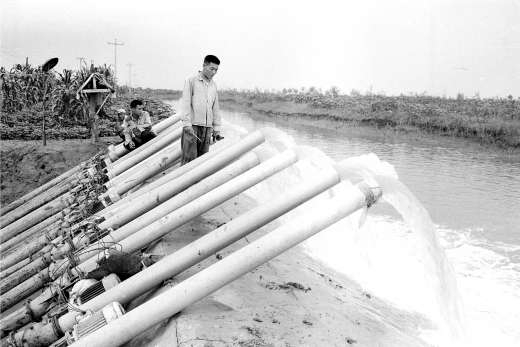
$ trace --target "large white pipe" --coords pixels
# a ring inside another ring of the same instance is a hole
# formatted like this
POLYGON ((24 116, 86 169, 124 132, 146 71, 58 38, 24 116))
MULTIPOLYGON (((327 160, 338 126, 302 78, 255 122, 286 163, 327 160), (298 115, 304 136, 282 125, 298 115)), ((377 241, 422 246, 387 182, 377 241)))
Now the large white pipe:
POLYGON ((121 174, 135 165, 149 157, 169 144, 180 138, 182 133, 182 128, 177 128, 158 139, 158 141, 151 146, 148 146, 143 150, 127 159, 125 155, 125 160, 117 161, 111 168, 107 169, 108 175, 111 178, 121 174))
MULTIPOLYGON (((6 206, 1 208, 0 213, 0 228, 5 226, 33 210, 63 193, 67 190, 63 186, 64 181, 70 181, 73 175, 85 168, 86 162, 83 162, 43 185, 20 198, 6 206), (59 188, 60 193, 52 192, 48 192, 45 198, 33 199, 49 190, 59 188), (21 210, 11 214, 14 210, 21 210), (26 207, 22 205, 27 204, 26 207), (32 205, 37 204, 37 206, 32 205)), ((153 126, 152 129, 161 137, 163 130, 175 125, 180 119, 180 115, 173 115, 153 126)), ((109 146, 109 155, 111 152, 113 161, 117 160, 116 156, 119 157, 126 154, 127 150, 121 144, 116 146, 109 146)), ((133 151, 137 154, 146 148, 146 144, 133 151)))
MULTIPOLYGON (((181 226, 193 218, 205 212, 258 183, 295 163, 299 159, 293 150, 287 150, 282 153, 277 155, 217 188, 166 215, 160 219, 140 230, 131 234, 121 228, 113 231, 109 237, 104 238, 104 242, 118 242, 118 249, 131 253, 143 247, 160 238, 171 231, 181 226)), ((84 251, 84 257, 90 256, 91 257, 78 266, 83 271, 91 271, 96 267, 97 255, 93 256, 84 251)))
POLYGON ((121 163, 127 160, 133 156, 138 155, 141 151, 145 150, 149 147, 154 145, 157 142, 161 140, 161 139, 177 129, 182 126, 181 122, 178 122, 171 125, 163 130, 159 133, 152 139, 133 150, 129 152, 114 162, 109 162, 107 166, 110 168, 117 163, 121 163))
MULTIPOLYGON (((117 243, 117 248, 125 252, 133 252, 141 248, 187 222, 191 219, 203 213, 289 166, 297 161, 297 155, 291 150, 287 150, 228 182, 180 208, 133 234, 122 233, 120 229, 114 231, 100 241, 100 246, 117 243)), ((67 266, 69 259, 64 259, 57 264, 52 269, 48 268, 15 287, 3 295, 0 301, 0 309, 4 310, 40 288, 46 282, 51 279, 60 278, 59 276, 67 266)), ((89 253, 87 248, 80 253, 77 257, 81 263, 75 269, 84 272, 90 272, 96 268, 98 256, 103 254, 95 250, 89 253)))
MULTIPOLYGON (((97 311, 114 300, 124 304, 159 284, 164 280, 178 274, 209 256, 218 250, 223 248, 289 211, 339 182, 339 176, 334 170, 324 169, 310 180, 302 182, 295 188, 283 195, 276 197, 268 203, 259 206, 237 217, 208 234, 168 256, 162 259, 157 263, 135 275, 114 288, 92 299, 80 307, 84 311, 97 311)), ((37 341, 43 345, 51 344, 59 337, 53 333, 49 334, 42 323, 38 323, 34 330, 41 331, 38 335, 24 330, 17 332, 13 337, 16 342, 25 338, 28 344, 33 344, 33 341, 37 341)), ((76 322, 77 311, 72 311, 59 318, 58 325, 61 331, 69 331, 76 322)), ((36 308, 37 304, 32 302, 27 306, 36 311, 28 313, 23 310, 18 310, 15 314, 11 314, 9 321, 21 321, 28 315, 37 315, 45 310, 36 308)), ((2 326, 7 327, 4 320, 2 326)))
MULTIPOLYGON (((12 202, 6 206, 0 209, 0 216, 6 216, 8 212, 13 210, 28 202, 37 196, 48 190, 58 184, 63 182, 63 181, 76 173, 84 168, 86 162, 82 162, 64 173, 48 182, 28 193, 22 197, 12 202)), ((3 219, 0 225, 4 225, 3 219)))
MULTIPOLYGON (((83 311, 95 311, 114 301, 124 304, 158 285, 164 280, 175 276, 220 250, 291 210, 313 197, 338 183, 341 179, 335 170, 324 170, 312 179, 302 182, 298 187, 280 196, 275 197, 268 203, 259 206, 237 217, 179 250, 165 257, 156 263, 113 288, 89 301, 80 307, 83 311)), ((62 331, 70 330, 76 322, 75 317, 80 314, 76 311, 72 311, 59 318, 59 326, 62 331)))
MULTIPOLYGON (((180 115, 175 114, 171 116, 152 126, 152 131, 157 134, 159 134, 164 130, 174 124, 180 121, 180 115)), ((122 144, 108 146, 108 156, 112 162, 114 162, 129 152, 122 144)))
POLYGON ((74 201, 74 196, 68 192, 54 199, 46 204, 18 219, 0 230, 0 237, 2 241, 6 241, 13 237, 30 228, 53 215, 70 206, 74 201))
MULTIPOLYGON (((49 217, 53 213, 59 211, 68 206, 71 200, 67 198, 71 194, 65 194, 59 199, 55 199, 56 194, 50 195, 50 190, 41 195, 49 198, 44 201, 53 200, 37 210, 25 215, 25 218, 20 218, 20 213, 29 211, 28 209, 12 211, 6 220, 10 224, 0 231, 0 237, 5 241, 33 226, 38 224, 41 220, 49 217)), ((180 137, 182 129, 179 128, 166 135, 154 146, 125 161, 120 165, 116 166, 114 170, 124 170, 128 169, 128 165, 133 165, 166 144, 180 137)), ((132 171, 138 175, 137 179, 140 180, 142 176, 148 177, 161 168, 163 168, 172 163, 170 159, 171 155, 162 155, 160 159, 153 157, 154 159, 146 161, 143 166, 136 167, 144 171, 137 174, 137 170, 132 171), (154 165, 152 168, 148 167, 153 160, 164 160, 161 164, 154 165), (142 168, 146 166, 144 170, 142 168)), ((54 187, 62 187, 61 190, 52 189, 53 192, 63 193, 71 188, 77 183, 75 179, 73 182, 60 184, 54 187)), ((26 204, 41 204, 41 199, 37 199, 29 202, 26 204)), ((174 161, 180 157, 180 153, 175 153, 174 161)))
POLYGON ((166 154, 171 152, 174 148, 180 148, 180 141, 176 141, 174 142, 145 158, 128 169, 116 176, 111 178, 109 181, 104 184, 107 189, 113 188, 123 181, 130 177, 134 176, 140 172, 141 172, 143 167, 149 166, 151 162, 156 162, 166 154))
MULTIPOLYGON (((231 142, 228 138, 218 142, 212 146, 210 152, 203 155, 173 170, 162 177, 158 178, 152 182, 146 184, 137 190, 126 195, 125 198, 114 202, 110 204, 102 211, 97 214, 98 216, 106 218, 113 214, 115 210, 122 208, 126 205, 133 203, 134 199, 140 199, 140 196, 157 187, 186 174, 197 166, 206 161, 221 151, 227 150, 231 142)), ((280 145, 282 147, 286 146, 281 139, 285 138, 285 135, 280 131, 274 128, 263 128, 245 136, 244 138, 251 138, 258 137, 259 133, 270 142, 276 145, 280 145)))
POLYGON ((227 139, 220 141, 210 147, 210 151, 199 157, 185 164, 174 169, 168 173, 158 178, 151 182, 143 184, 139 189, 129 193, 122 199, 114 202, 101 211, 96 214, 96 216, 107 218, 114 214, 117 209, 125 207, 126 204, 131 204, 142 195, 147 193, 153 189, 173 180, 185 174, 199 165, 213 157, 225 149, 232 144, 231 140, 227 139))
POLYGON ((206 177, 218 171, 240 156, 258 145, 264 141, 264 137, 260 132, 256 132, 224 150, 216 155, 210 156, 202 163, 193 169, 187 174, 179 177, 175 170, 165 176, 169 179, 163 184, 152 189, 147 187, 148 191, 135 198, 127 197, 123 200, 127 202, 120 208, 104 214, 106 221, 99 226, 102 228, 106 227, 114 228, 122 225, 134 218, 169 199, 176 194, 206 177))
POLYGON ((366 186, 353 186, 344 194, 339 194, 330 199, 322 213, 318 215, 310 213, 282 226, 233 253, 227 257, 194 275, 171 289, 141 305, 101 328, 75 342, 72 346, 76 347, 105 346, 103 347, 119 346, 155 325, 179 312, 186 307, 201 299, 268 261, 357 210, 367 205, 367 200, 373 201, 381 195, 381 191, 377 189, 372 190, 366 186))
MULTIPOLYGON (((259 164, 260 160, 256 154, 251 152, 228 166, 194 185, 163 204, 129 223, 123 226, 119 233, 128 234, 133 233, 180 207, 248 170, 254 166, 259 164)), ((70 244, 67 243, 58 248, 50 246, 45 247, 48 236, 42 236, 39 240, 35 240, 26 247, 2 260, 2 265, 10 266, 16 261, 23 260, 33 253, 38 252, 40 259, 35 260, 22 271, 17 272, 4 280, 0 281, 0 293, 5 293, 31 277, 48 265, 50 259, 57 258, 62 254, 70 253, 70 244)), ((126 210, 122 209, 119 214, 99 224, 99 229, 115 228, 142 213, 134 206, 126 210)), ((179 192, 195 181, 183 180, 181 178, 195 178, 199 179, 205 175, 195 176, 190 175, 181 177, 172 183, 170 190, 179 192)), ((72 242, 79 250, 85 238, 81 235, 74 238, 72 242)), ((100 245, 94 244, 81 252, 86 253, 93 249, 98 249, 100 245)), ((156 202, 157 197, 152 197, 150 203, 156 202)), ((57 237, 57 230, 51 237, 57 237)), ((244 151, 248 148, 241 146, 244 151)), ((163 190, 168 189, 166 186, 163 190)))
POLYGON ((109 188, 106 193, 102 195, 101 200, 106 196, 110 197, 110 202, 119 200, 121 196, 147 179, 163 171, 180 159, 182 154, 179 141, 176 142, 168 146, 121 175, 112 180, 108 186, 109 188))
MULTIPOLYGON (((221 170, 183 191, 167 202, 168 206, 173 210, 182 206, 217 186, 227 181, 258 164, 259 159, 255 153, 250 153, 221 170)), ((166 211, 162 208, 163 212, 149 213, 142 216, 138 219, 134 220, 135 223, 130 223, 122 227, 125 234, 136 232, 141 228, 154 221, 171 211, 166 211)), ((14 314, 6 316, 1 322, 1 327, 11 326, 14 320, 18 320, 19 315, 26 317, 37 317, 46 310, 40 308, 37 300, 34 304, 31 300, 31 304, 21 310, 32 310, 29 314, 25 315, 17 310, 14 314)), ((23 293, 35 286, 40 285, 33 282, 28 282, 23 288, 17 288, 19 292, 23 293)), ((99 248, 99 244, 95 244, 83 251, 84 254, 95 251, 99 248)), ((45 270, 38 276, 37 281, 43 278, 50 279, 49 274, 49 270, 45 270)), ((3 303, 6 305, 10 305, 11 300, 3 303)), ((67 264, 58 264, 59 268, 67 264)), ((110 237, 106 239, 113 241, 110 237)), ((6 295, 11 296, 11 292, 6 295)), ((101 242, 109 242, 105 240, 101 242)))
POLYGON ((9 239, 1 244, 2 253, 18 245, 23 241, 26 241, 37 233, 45 234, 47 228, 55 227, 58 226, 62 218, 72 211, 70 208, 66 208, 47 218, 36 225, 13 237, 9 239))
MULTIPOLYGON (((63 231, 61 227, 62 222, 58 222, 50 227, 45 229, 42 233, 29 238, 19 247, 14 248, 2 255, 2 259, 0 261, 0 269, 4 272, 9 272, 9 268, 16 265, 28 257, 32 261, 37 257, 43 254, 51 252, 62 239, 57 239, 63 231)), ((0 276, 0 280, 4 277, 0 276)), ((4 291, 0 290, 3 294, 4 291)))
POLYGON ((17 209, 13 210, 0 218, 1 220, 0 224, 2 228, 0 232, 3 241, 7 239, 3 234, 3 229, 4 229, 43 205, 50 202, 58 197, 63 195, 76 185, 77 181, 80 177, 78 173, 70 177, 65 178, 62 182, 57 184, 40 194, 35 198, 18 207, 17 209))
MULTIPOLYGON (((254 153, 249 153, 227 167, 179 193, 170 199, 144 214, 117 228, 119 233, 124 234, 131 234, 141 229, 181 207, 232 179, 250 169, 260 163, 258 156, 254 153)), ((111 224, 122 220, 121 216, 117 215, 106 221, 111 224)), ((120 210, 121 214, 125 211, 120 210)))

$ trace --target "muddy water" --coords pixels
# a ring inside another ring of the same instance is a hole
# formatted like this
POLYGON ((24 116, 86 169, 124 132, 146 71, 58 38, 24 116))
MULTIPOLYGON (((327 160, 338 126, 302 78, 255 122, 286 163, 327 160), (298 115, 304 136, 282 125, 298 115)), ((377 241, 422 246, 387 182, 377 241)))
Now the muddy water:
MULTIPOLYGON (((513 346, 520 338, 520 310, 511 308, 520 306, 520 154, 507 154, 500 150, 481 146, 469 140, 412 133, 405 134, 365 127, 338 127, 289 119, 271 117, 256 113, 223 112, 224 120, 249 131, 267 126, 275 127, 291 135, 297 143, 317 147, 335 160, 372 153, 393 166, 400 179, 425 207, 434 223, 439 240, 454 270, 464 310, 464 322, 468 335, 458 345, 490 345, 513 346)), ((428 274, 422 274, 415 265, 421 263, 422 254, 417 254, 407 226, 395 214, 380 209, 369 219, 365 238, 333 232, 316 237, 308 243, 309 252, 313 255, 356 280, 372 293, 389 300, 401 307, 427 314, 424 309, 429 298, 423 295, 428 291, 428 274)), ((433 333, 425 333, 432 342, 441 345, 452 345, 433 333)))

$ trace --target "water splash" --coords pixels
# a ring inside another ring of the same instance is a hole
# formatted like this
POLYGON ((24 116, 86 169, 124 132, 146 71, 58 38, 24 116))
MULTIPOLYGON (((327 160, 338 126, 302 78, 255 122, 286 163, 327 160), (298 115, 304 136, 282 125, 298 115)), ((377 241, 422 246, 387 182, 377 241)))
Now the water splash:
MULTIPOLYGON (((366 226, 359 229, 359 220, 363 211, 357 212, 312 238, 306 244, 310 253, 323 260, 369 289, 379 296, 390 300, 400 307, 425 314, 444 331, 449 331, 450 336, 458 336, 461 331, 461 306, 453 272, 439 243, 434 226, 427 211, 406 187, 398 180, 398 176, 392 165, 382 161, 374 154, 346 159, 337 165, 327 156, 315 148, 303 146, 294 147, 302 160, 291 167, 248 190, 246 194, 252 197, 259 203, 265 203, 274 196, 297 187, 301 181, 319 175, 321 171, 341 168, 343 179, 341 184, 309 201, 280 219, 284 220, 296 218, 302 214, 319 213, 323 199, 327 199, 333 194, 339 194, 353 182, 363 179, 373 186, 382 186, 384 201, 391 205, 403 217, 403 224, 394 230, 388 230, 386 221, 384 226, 371 216, 366 226)), ((292 144, 291 138, 283 143, 292 144)))
MULTIPOLYGON (((378 185, 383 189, 383 201, 389 204, 400 214, 409 233, 405 239, 411 246, 410 261, 415 262, 422 267, 422 275, 417 279, 429 284, 432 290, 430 294, 435 300, 433 305, 425 305, 424 297, 418 299, 414 308, 423 312, 439 324, 441 330, 449 333, 449 339, 459 341, 463 335, 462 310, 461 298, 458 291, 454 272, 446 257, 444 250, 440 245, 435 227, 426 209, 407 187, 398 180, 398 176, 393 166, 386 162, 380 161, 374 153, 346 159, 337 165, 350 180, 355 180, 356 176, 362 178, 371 184, 378 185)), ((362 232, 357 236, 363 238, 366 233, 362 232)), ((421 269, 417 269, 419 274, 421 269)))
POLYGON ((393 206, 401 215, 404 221, 415 234, 417 242, 416 244, 418 253, 423 255, 422 259, 426 277, 425 280, 434 279, 433 287, 436 287, 441 317, 446 324, 445 328, 448 328, 453 337, 460 338, 462 333, 462 314, 461 299, 458 291, 453 269, 447 259, 443 249, 441 248, 434 225, 428 213, 424 207, 407 188, 399 181, 391 177, 378 175, 375 178, 386 193, 384 200, 393 206))

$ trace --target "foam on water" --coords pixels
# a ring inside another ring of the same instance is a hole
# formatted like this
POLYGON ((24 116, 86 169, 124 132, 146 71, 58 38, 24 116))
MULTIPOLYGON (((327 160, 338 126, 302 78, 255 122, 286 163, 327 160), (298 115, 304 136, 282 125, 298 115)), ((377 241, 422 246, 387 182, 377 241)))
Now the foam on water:
POLYGON ((465 346, 518 346, 520 341, 520 263, 512 261, 510 252, 518 252, 519 247, 500 243, 491 244, 478 237, 473 236, 479 232, 475 230, 454 230, 438 226, 438 230, 443 247, 446 249, 446 253, 456 272, 459 289, 462 296, 465 310, 466 334, 465 346))

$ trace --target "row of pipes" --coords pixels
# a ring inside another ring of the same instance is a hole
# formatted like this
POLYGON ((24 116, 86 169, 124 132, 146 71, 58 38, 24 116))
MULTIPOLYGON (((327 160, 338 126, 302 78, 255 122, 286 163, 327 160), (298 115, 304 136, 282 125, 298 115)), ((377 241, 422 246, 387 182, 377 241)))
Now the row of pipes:
POLYGON ((2 209, 0 220, 1 257, 0 262, 0 328, 3 336, 0 346, 119 346, 154 325, 204 297, 355 211, 372 205, 383 194, 379 188, 360 183, 326 201, 327 206, 320 215, 308 215, 283 225, 127 313, 120 309, 114 319, 97 321, 97 317, 114 305, 124 305, 162 283, 320 194, 348 179, 347 170, 341 162, 334 166, 324 165, 318 174, 300 183, 296 189, 275 197, 212 231, 199 239, 97 295, 72 309, 63 299, 71 287, 99 266, 99 260, 110 256, 110 249, 132 255, 169 233, 174 232, 187 222, 301 161, 312 161, 299 146, 285 147, 280 145, 282 134, 274 129, 260 129, 234 141, 227 138, 214 144, 210 152, 182 166, 178 165, 181 155, 179 140, 182 130, 178 116, 174 115, 153 126, 156 138, 129 153, 122 145, 110 146, 106 154, 99 154, 2 209))

